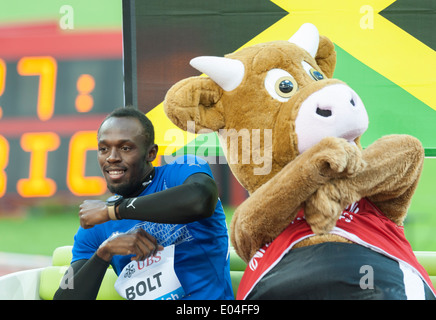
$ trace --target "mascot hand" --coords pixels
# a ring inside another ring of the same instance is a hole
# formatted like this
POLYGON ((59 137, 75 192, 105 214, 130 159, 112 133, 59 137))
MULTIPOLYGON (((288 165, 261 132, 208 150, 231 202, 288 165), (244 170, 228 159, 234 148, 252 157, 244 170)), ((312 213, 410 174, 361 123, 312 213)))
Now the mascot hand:
POLYGON ((305 217, 312 230, 316 234, 324 234, 329 232, 333 229, 343 210, 350 204, 356 201, 360 200, 361 196, 352 188, 352 184, 348 183, 347 179, 336 179, 338 180, 333 180, 319 188, 305 203, 305 217))
POLYGON ((324 138, 324 139, 312 148, 314 153, 312 160, 312 162, 322 177, 335 178, 340 178, 353 177, 364 169, 366 165, 365 161, 363 160, 361 151, 357 146, 350 143, 346 139, 331 137, 324 138))

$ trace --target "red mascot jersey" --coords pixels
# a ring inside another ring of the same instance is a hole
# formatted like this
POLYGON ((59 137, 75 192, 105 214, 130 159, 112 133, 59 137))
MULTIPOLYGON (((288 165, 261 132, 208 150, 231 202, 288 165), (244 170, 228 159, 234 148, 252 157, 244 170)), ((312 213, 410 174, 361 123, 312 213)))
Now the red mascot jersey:
MULTIPOLYGON (((435 290, 426 270, 419 264, 408 241, 406 240, 403 227, 398 226, 382 214, 378 208, 367 199, 363 199, 347 207, 342 213, 335 227, 331 232, 358 244, 371 249, 396 261, 400 264, 400 268, 417 277, 419 276, 431 289, 434 295, 435 290)), ((259 249, 250 261, 241 280, 238 290, 237 299, 245 299, 254 287, 273 267, 279 263, 283 256, 291 250, 294 245, 304 239, 314 235, 304 216, 304 210, 300 209, 296 217, 282 233, 272 242, 259 249)))

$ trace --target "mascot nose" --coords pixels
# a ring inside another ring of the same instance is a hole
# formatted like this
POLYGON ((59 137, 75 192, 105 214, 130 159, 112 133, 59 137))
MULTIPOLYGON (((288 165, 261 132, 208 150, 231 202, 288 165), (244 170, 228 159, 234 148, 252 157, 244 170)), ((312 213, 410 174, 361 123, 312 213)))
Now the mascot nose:
POLYGON ((332 111, 329 109, 323 109, 319 107, 317 107, 316 112, 319 115, 323 117, 327 117, 325 118, 332 116, 332 111))
MULTIPOLYGON (((332 106, 327 105, 327 106, 319 104, 317 106, 315 111, 317 115, 327 118, 332 116, 333 115, 333 111, 338 103, 339 102, 337 98, 335 98, 336 102, 337 103, 332 103, 332 106)), ((358 108, 359 106, 357 105, 354 97, 351 97, 348 102, 349 104, 348 106, 346 102, 341 104, 346 108, 349 107, 354 107, 358 108)))
POLYGON ((304 100, 300 107, 295 123, 295 128, 298 138, 298 144, 300 154, 326 137, 333 137, 344 138, 352 143, 356 138, 365 132, 368 126, 368 117, 363 103, 357 94, 348 85, 335 83, 324 87, 319 90, 314 92, 304 100))
MULTIPOLYGON (((317 106, 316 110, 316 114, 320 115, 321 116, 326 118, 332 116, 332 107, 323 107, 317 106)), ((353 97, 349 100, 349 102, 352 107, 356 107, 356 103, 353 97)))

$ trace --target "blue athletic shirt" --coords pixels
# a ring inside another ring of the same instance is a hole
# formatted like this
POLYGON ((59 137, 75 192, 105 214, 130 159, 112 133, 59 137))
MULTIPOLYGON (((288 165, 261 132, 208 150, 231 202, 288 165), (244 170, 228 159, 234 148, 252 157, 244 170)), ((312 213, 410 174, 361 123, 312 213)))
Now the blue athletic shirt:
MULTIPOLYGON (((208 218, 185 224, 166 224, 135 220, 112 220, 88 229, 79 228, 74 238, 73 255, 72 262, 83 259, 90 259, 101 244, 115 232, 123 233, 138 228, 142 228, 157 239, 158 243, 164 246, 175 244, 175 260, 174 265, 175 271, 186 294, 185 299, 207 300, 228 299, 234 299, 230 276, 230 260, 228 232, 223 209, 219 198, 214 214, 208 218)), ((156 193, 180 185, 191 175, 197 173, 205 173, 214 178, 207 161, 192 155, 185 155, 166 165, 155 167, 155 174, 153 180, 139 196, 156 193)), ((111 263, 117 275, 121 272, 125 265, 129 263, 132 255, 116 255, 112 258, 111 263)))

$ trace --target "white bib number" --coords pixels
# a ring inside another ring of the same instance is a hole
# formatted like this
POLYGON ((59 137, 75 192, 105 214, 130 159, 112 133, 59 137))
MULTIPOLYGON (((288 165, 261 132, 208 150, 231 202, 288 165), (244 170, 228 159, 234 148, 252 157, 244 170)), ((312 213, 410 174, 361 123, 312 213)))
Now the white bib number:
POLYGON ((116 291, 124 298, 130 300, 177 300, 183 297, 185 293, 180 283, 174 270, 174 245, 170 245, 157 253, 156 256, 149 257, 143 261, 132 261, 124 267, 115 284, 116 291))

